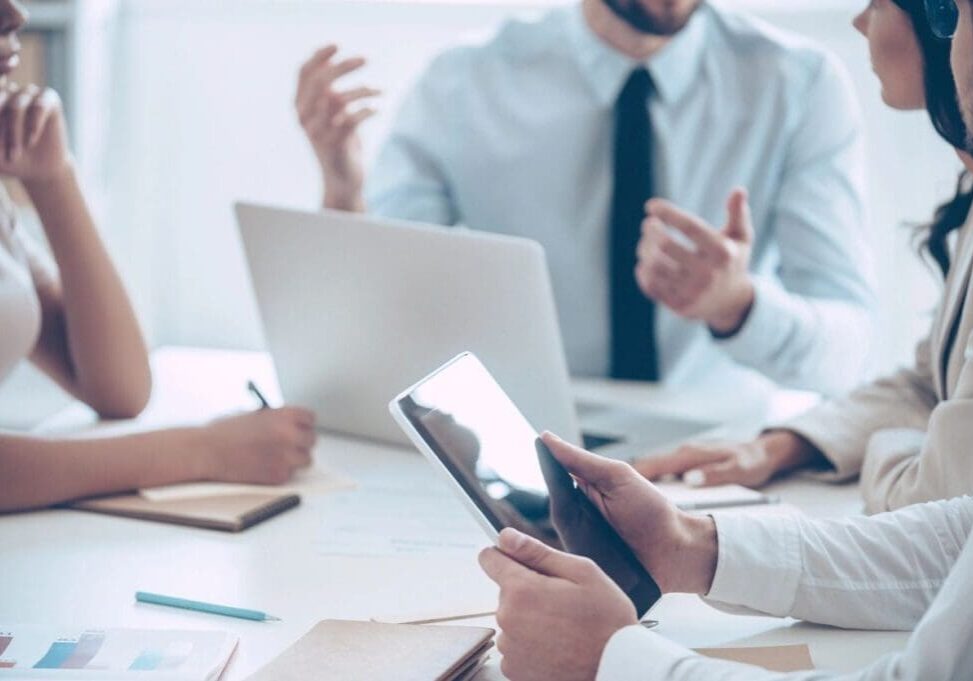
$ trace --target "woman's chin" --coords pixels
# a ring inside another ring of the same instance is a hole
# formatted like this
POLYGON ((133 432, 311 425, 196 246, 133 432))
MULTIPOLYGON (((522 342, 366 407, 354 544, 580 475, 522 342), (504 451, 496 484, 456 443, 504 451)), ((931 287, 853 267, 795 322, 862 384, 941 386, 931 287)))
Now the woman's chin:
POLYGON ((883 88, 881 94, 883 102, 889 107, 898 111, 917 111, 925 108, 925 102, 923 98, 918 99, 913 96, 903 96, 898 93, 890 92, 883 88))

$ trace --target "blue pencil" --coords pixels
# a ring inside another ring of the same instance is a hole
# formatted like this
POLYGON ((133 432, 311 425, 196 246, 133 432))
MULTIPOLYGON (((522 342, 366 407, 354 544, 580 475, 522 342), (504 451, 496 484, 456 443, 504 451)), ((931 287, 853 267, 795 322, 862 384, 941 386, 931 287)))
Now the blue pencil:
POLYGON ((190 600, 181 598, 139 591, 135 596, 137 602, 147 603, 179 608, 232 617, 256 621, 279 621, 281 619, 259 611, 190 600))

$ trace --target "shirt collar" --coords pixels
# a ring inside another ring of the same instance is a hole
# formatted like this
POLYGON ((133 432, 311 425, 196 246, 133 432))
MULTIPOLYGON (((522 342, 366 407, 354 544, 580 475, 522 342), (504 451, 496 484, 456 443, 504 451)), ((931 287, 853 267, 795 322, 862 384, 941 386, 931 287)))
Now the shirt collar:
MULTIPOLYGON (((665 48, 645 62, 654 82, 658 95, 663 101, 673 103, 679 100, 691 87, 702 64, 709 18, 709 8, 704 2, 694 14, 685 28, 678 33, 665 48)), ((586 22, 579 2, 572 10, 568 29, 570 42, 583 74, 601 105, 613 106, 626 80, 638 62, 622 54, 596 36, 586 22)))

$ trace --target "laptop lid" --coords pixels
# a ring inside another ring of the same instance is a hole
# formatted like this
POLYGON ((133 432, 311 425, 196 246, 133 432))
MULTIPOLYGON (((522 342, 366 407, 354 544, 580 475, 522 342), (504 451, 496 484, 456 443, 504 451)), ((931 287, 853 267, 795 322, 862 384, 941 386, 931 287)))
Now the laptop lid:
POLYGON ((472 351, 487 364, 531 422, 578 443, 580 439, 554 300, 543 249, 535 241, 480 232, 381 219, 333 211, 307 212, 238 202, 235 208, 265 337, 286 401, 313 409, 322 428, 351 435, 398 443, 408 442, 387 413, 389 396, 463 351, 472 351))

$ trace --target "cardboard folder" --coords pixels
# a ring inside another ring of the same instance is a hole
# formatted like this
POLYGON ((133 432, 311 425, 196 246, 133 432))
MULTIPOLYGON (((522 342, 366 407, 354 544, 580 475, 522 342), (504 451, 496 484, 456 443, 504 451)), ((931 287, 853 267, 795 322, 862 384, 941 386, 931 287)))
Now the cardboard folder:
POLYGON ((163 500, 151 500, 139 494, 129 494, 88 499, 71 504, 70 508, 112 515, 232 532, 238 532, 298 505, 301 498, 295 494, 269 491, 265 493, 248 493, 163 500))
POLYGON ((319 623, 280 656, 248 679, 248 681, 305 681, 309 679, 354 681, 358 679, 372 681, 466 681, 484 665, 495 632, 491 629, 476 627, 391 624, 361 621, 326 620, 319 623))

